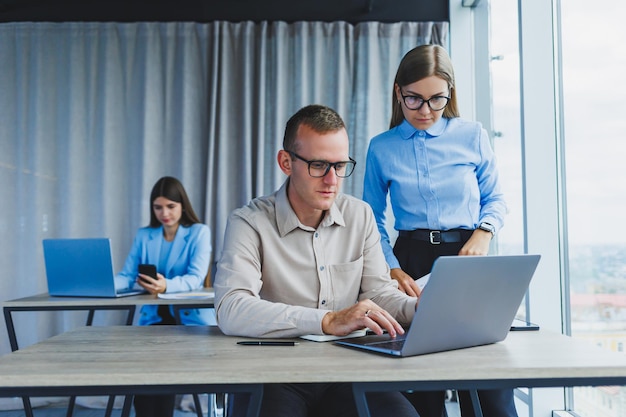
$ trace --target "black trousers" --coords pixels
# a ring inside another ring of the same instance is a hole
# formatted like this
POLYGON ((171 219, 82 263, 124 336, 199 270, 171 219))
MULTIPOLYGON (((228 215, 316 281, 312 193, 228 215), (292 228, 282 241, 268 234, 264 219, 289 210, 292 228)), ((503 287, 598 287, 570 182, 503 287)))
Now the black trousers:
MULTIPOLYGON (((394 252, 404 272, 416 279, 430 273, 434 262, 440 256, 447 256, 458 255, 460 250, 471 235, 471 231, 462 233, 462 242, 434 244, 405 237, 398 237, 394 247, 394 252)), ((478 393, 482 410, 484 417, 518 417, 514 402, 513 389, 503 389, 501 390, 479 390, 478 393)), ((417 392, 403 393, 417 410, 421 417, 446 417, 445 404, 445 391, 421 391, 417 392)), ((468 391, 458 391, 462 417, 475 417, 468 391)))
MULTIPOLYGON (((261 406, 260 417, 358 417, 351 383, 312 383, 310 384, 265 384, 261 406)), ((399 392, 368 392, 366 396, 372 417, 420 417, 412 405, 399 392)), ((241 417, 246 416, 250 395, 246 393, 236 393, 228 396, 230 403, 229 407, 231 411, 229 415, 233 417, 241 417)))
MULTIPOLYGON (((133 402, 135 410, 136 417, 171 417, 174 415, 175 399, 175 395, 136 395, 133 402)), ((157 325, 172 325, 176 324, 176 320, 169 311, 169 306, 165 305, 160 305, 158 308, 158 314, 161 318, 161 322, 154 324, 157 325)))

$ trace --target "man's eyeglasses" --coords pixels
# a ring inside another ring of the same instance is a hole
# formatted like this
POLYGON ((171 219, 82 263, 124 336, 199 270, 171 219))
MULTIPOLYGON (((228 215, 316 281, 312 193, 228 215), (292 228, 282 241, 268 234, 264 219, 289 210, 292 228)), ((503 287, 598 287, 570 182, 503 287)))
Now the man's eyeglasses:
POLYGON ((421 109, 425 102, 427 103, 431 110, 436 111, 442 110, 446 107, 448 103, 450 98, 445 96, 434 96, 426 100, 418 96, 412 95, 405 95, 401 93, 405 106, 410 110, 417 110, 421 109))
POLYGON ((336 177, 344 178, 349 177, 353 172, 356 164, 355 160, 349 157, 349 161, 341 161, 332 163, 327 161, 319 160, 308 160, 291 151, 286 151, 291 155, 307 163, 308 165, 308 172, 311 177, 319 178, 327 175, 332 166, 335 170, 336 177))

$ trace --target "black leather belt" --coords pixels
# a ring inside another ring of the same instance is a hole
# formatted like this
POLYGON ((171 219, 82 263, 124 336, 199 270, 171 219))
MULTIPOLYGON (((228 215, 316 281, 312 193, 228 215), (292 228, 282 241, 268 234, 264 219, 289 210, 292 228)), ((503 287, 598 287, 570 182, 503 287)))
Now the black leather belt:
POLYGON ((457 243, 464 242, 470 237, 474 230, 460 229, 456 229, 444 231, 421 229, 417 229, 412 231, 399 231, 399 236, 421 241, 430 242, 431 244, 452 243, 457 243))

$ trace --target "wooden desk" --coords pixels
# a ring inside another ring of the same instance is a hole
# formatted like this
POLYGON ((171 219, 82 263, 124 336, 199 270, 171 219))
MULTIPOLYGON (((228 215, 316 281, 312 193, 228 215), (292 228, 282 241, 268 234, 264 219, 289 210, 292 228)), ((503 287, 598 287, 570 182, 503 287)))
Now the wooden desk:
POLYGON ((114 327, 86 327, 56 336, 38 344, 0 357, 0 396, 43 396, 65 394, 89 395, 194 392, 253 392, 254 401, 249 416, 257 413, 263 384, 284 383, 353 382, 360 416, 369 416, 363 393, 369 391, 417 389, 472 389, 605 385, 626 385, 626 356, 603 350, 586 342, 544 331, 530 332, 512 332, 503 343, 407 358, 394 358, 361 352, 327 343, 318 343, 301 340, 299 346, 285 347, 237 346, 236 342, 244 338, 223 336, 217 328, 198 326, 118 326, 114 327))
MULTIPOLYGON (((165 299, 149 294, 112 298, 86 297, 63 297, 51 296, 47 293, 3 302, 3 310, 10 346, 13 352, 19 349, 13 318, 13 312, 58 311, 88 311, 86 325, 91 326, 96 311, 113 310, 122 310, 127 312, 125 325, 129 325, 133 323, 136 307, 150 304, 155 305, 173 305, 175 319, 180 323, 180 310, 190 308, 212 308, 214 303, 213 288, 202 288, 191 292, 194 293, 202 292, 212 296, 200 299, 194 298, 165 299)), ((34 417, 28 397, 23 397, 24 409, 27 417, 34 417)), ((111 397, 107 406, 105 416, 110 416, 112 410, 114 397, 111 397)), ((75 399, 73 396, 70 400, 68 415, 71 415, 75 399)), ((197 396, 193 398, 197 403, 197 396)))

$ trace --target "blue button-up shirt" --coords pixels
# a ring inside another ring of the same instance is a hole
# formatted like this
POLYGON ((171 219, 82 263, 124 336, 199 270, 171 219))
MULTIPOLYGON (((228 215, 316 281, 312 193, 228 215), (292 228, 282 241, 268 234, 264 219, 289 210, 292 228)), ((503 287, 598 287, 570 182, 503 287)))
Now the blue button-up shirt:
POLYGON ((399 264, 393 252, 385 225, 386 221, 385 215, 388 193, 395 220, 394 229, 399 230, 428 229, 433 230, 445 230, 460 228, 473 230, 482 222, 490 223, 498 230, 502 227, 506 207, 499 183, 495 157, 486 132, 479 123, 458 118, 442 118, 427 130, 417 130, 407 121, 373 138, 369 145, 366 164, 363 199, 372 206, 382 238, 382 245, 389 268, 400 268, 399 264))

